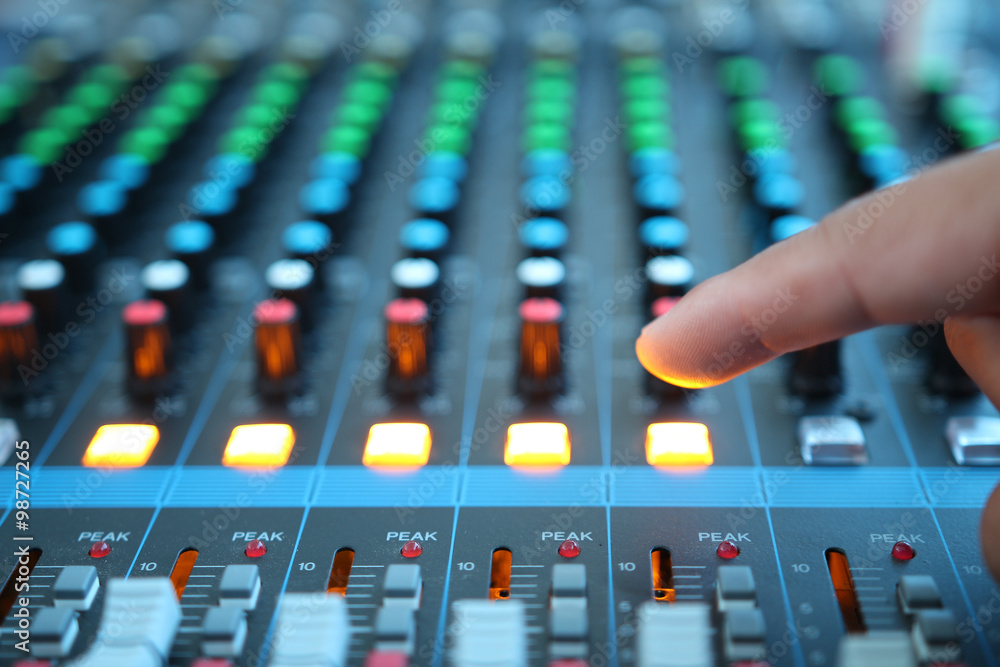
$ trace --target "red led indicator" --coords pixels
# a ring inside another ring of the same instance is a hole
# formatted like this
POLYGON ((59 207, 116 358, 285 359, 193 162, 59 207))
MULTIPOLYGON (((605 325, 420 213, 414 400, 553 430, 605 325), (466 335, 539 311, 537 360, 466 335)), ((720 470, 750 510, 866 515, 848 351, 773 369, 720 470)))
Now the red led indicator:
POLYGON ((384 310, 385 317, 388 322, 398 324, 419 324, 423 322, 428 318, 429 310, 427 305, 423 300, 414 298, 400 298, 392 301, 387 304, 384 310))
POLYGON ((421 545, 417 542, 412 540, 406 542, 400 550, 401 555, 407 558, 415 558, 422 554, 423 550, 421 545))
POLYGON ((739 547, 731 541, 726 540, 720 543, 716 551, 718 557, 725 559, 732 559, 739 555, 740 551, 739 547))
POLYGON ((915 551, 911 545, 904 541, 899 541, 893 545, 891 552, 893 558, 900 561, 907 561, 912 559, 916 556, 915 551))
POLYGON ((261 540, 255 539, 248 542, 245 549, 246 556, 253 558, 259 558, 266 554, 267 547, 261 540))
POLYGON ((563 314, 563 308, 561 304, 554 299, 541 297, 539 298, 530 298, 522 302, 519 307, 519 315, 524 322, 540 324, 555 323, 561 321, 563 314))
POLYGON ((269 299, 256 304, 253 315, 255 320, 261 324, 284 324, 292 322, 296 319, 298 310, 296 305, 291 300, 285 299, 269 299))
POLYGON ((32 321, 34 314, 34 310, 32 305, 25 301, 8 301, 0 303, 0 326, 7 327, 20 326, 32 321))
POLYGON ((558 551, 559 555, 566 558, 573 558, 579 555, 581 551, 581 549, 577 541, 570 539, 565 541, 559 546, 558 551))
POLYGON ((122 315, 124 323, 130 326, 149 326, 161 323, 167 318, 167 309, 164 303, 158 300, 152 299, 147 300, 139 300, 128 304, 124 307, 122 315))
POLYGON ((92 543, 89 550, 89 555, 94 558, 102 558, 106 556, 110 553, 111 549, 110 545, 106 542, 102 541, 92 543))
POLYGON ((666 314, 675 306, 676 306, 680 299, 676 297, 661 297, 652 302, 651 310, 653 318, 658 318, 666 314))

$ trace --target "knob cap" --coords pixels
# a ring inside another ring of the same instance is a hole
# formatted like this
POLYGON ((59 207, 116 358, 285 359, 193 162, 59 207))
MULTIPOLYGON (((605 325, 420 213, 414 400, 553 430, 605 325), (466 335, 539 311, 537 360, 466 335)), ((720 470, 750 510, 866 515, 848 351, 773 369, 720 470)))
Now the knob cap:
POLYGON ((387 344, 390 351, 390 360, 387 379, 387 389, 394 394, 407 395, 428 392, 431 377, 429 365, 430 333, 429 308, 423 300, 412 298, 400 298, 392 301, 384 308, 387 328, 387 344))
POLYGON ((303 332, 311 330, 314 323, 313 316, 314 304, 316 293, 316 271, 309 262, 299 259, 284 259, 273 262, 265 271, 265 281, 268 288, 278 297, 292 301, 297 306, 298 312, 299 324, 303 332))
POLYGON ((561 339, 560 327, 565 314, 563 307, 556 299, 546 298, 529 298, 521 303, 519 310, 521 324, 520 367, 518 381, 519 390, 530 395, 543 395, 561 392, 565 386, 560 347, 561 339))
POLYGON ((661 297, 679 297, 685 295, 694 279, 695 271, 693 264, 684 257, 676 255, 665 255, 652 258, 646 264, 645 269, 648 282, 648 291, 647 298, 650 305, 661 297))
POLYGON ((261 393, 270 397, 284 396, 293 393, 301 387, 301 333, 299 323, 299 310, 295 303, 288 299, 270 299, 259 303, 255 306, 253 316, 256 323, 255 342, 257 366, 258 388, 261 393))
POLYGON ((172 339, 169 328, 169 316, 167 306, 161 301, 153 299, 135 301, 125 306, 122 312, 122 319, 126 332, 128 359, 128 387, 132 394, 141 397, 153 397, 170 389, 173 360, 172 356, 172 339))
POLYGON ((61 330, 65 321, 65 315, 67 310, 65 288, 65 269, 61 263, 53 259, 32 260, 20 266, 16 274, 16 283, 25 301, 29 302, 34 308, 39 335, 55 334, 61 330))
POLYGON ((181 260, 172 259, 154 261, 146 265, 140 273, 140 281, 149 299, 159 300, 165 304, 169 312, 171 325, 175 334, 186 331, 191 322, 190 314, 191 304, 188 299, 190 292, 190 270, 181 260))
POLYGON ((71 290, 79 294, 89 293, 93 290, 96 267, 101 258, 102 245, 95 229, 89 224, 82 222, 67 222, 56 226, 47 234, 46 244, 49 251, 64 267, 69 277, 68 283, 71 290))
POLYGON ((26 301, 8 301, 0 303, 0 390, 6 398, 17 398, 25 395, 30 384, 41 370, 32 364, 32 355, 38 352, 39 345, 34 306, 26 301))
POLYGON ((808 398, 823 398, 839 394, 843 389, 843 381, 840 356, 841 340, 835 340, 794 352, 790 380, 790 388, 793 393, 808 398))

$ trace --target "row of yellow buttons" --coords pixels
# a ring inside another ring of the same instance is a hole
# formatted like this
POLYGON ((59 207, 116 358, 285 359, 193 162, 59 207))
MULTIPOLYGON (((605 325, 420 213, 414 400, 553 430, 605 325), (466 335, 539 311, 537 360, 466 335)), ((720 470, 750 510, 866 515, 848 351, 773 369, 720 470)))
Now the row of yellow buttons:
MULTIPOLYGON (((416 423, 384 423, 371 426, 362 461, 368 467, 420 467, 428 462, 431 445, 431 431, 427 425, 416 423)), ((281 466, 288 462, 295 440, 295 433, 288 424, 255 424, 235 427, 226 446, 222 462, 225 466, 257 468, 281 466)), ((571 444, 569 429, 562 423, 523 423, 511 425, 508 429, 504 460, 507 465, 541 467, 565 466, 570 462, 571 444)), ((646 459, 653 466, 673 466, 712 465, 714 456, 707 426, 695 423, 658 423, 648 426, 646 440, 646 459)), ((115 424, 103 426, 96 433, 84 455, 83 464, 92 467, 139 467, 147 462, 159 440, 159 431, 155 426, 140 424, 115 424)))

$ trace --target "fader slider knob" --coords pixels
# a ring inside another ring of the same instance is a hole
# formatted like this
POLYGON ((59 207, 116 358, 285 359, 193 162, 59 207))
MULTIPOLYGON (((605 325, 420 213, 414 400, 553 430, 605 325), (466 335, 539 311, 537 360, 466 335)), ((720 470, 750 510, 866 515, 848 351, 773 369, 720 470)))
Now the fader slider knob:
POLYGON ((407 395, 428 391, 430 382, 430 375, 428 354, 430 346, 429 308, 423 300, 412 298, 398 298, 386 305, 384 312, 387 329, 386 337, 390 360, 387 379, 387 389, 394 394, 407 395))

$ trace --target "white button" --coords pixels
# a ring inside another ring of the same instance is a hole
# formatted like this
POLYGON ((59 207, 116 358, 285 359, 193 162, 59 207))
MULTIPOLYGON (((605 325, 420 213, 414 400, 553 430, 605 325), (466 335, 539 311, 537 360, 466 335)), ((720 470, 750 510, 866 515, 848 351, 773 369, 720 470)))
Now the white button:
POLYGON ((860 425, 854 418, 839 416, 823 416, 821 417, 805 417, 799 420, 798 434, 803 461, 808 465, 860 465, 868 462, 868 455, 865 437, 860 425))
POLYGON ((1000 465, 1000 417, 952 417, 947 423, 945 434, 955 461, 960 465, 1000 465))

